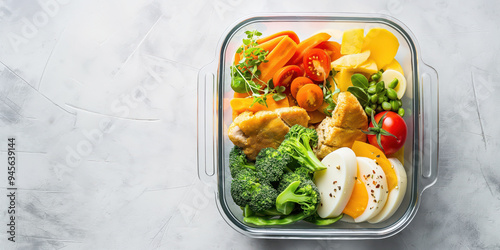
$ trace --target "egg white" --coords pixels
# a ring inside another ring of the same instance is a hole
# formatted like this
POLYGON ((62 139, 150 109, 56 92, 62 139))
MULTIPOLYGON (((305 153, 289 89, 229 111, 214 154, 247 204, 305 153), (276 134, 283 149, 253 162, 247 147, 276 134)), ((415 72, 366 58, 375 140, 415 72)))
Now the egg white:
POLYGON ((368 202, 366 208, 362 214, 355 218, 351 218, 347 215, 344 215, 344 221, 351 222, 353 221, 357 223, 363 222, 368 220, 374 217, 381 211, 384 206, 387 199, 387 184, 386 177, 384 172, 380 166, 376 164, 374 160, 364 157, 357 157, 358 169, 360 173, 361 178, 368 193, 368 202))
POLYGON ((390 190, 388 195, 387 202, 378 215, 368 220, 369 223, 378 223, 383 221, 391 217, 397 210, 402 202, 406 192, 407 184, 407 177, 406 172, 402 164, 398 159, 394 158, 387 158, 391 163, 392 168, 394 169, 397 177, 397 186, 390 190))
POLYGON ((344 147, 336 150, 327 155, 321 162, 326 166, 325 170, 315 172, 313 179, 320 192, 321 201, 317 211, 318 215, 323 218, 330 218, 339 216, 342 212, 348 201, 354 188, 355 179, 357 174, 357 161, 354 152, 349 148, 344 147))

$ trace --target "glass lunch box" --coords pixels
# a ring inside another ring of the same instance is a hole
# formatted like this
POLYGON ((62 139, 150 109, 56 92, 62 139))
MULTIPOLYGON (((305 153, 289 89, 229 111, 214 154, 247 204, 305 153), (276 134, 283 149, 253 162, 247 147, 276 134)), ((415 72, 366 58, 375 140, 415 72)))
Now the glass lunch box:
POLYGON ((216 60, 201 69, 198 76, 197 130, 198 148, 198 175, 202 181, 213 186, 219 212, 227 223, 237 231, 245 235, 256 238, 328 239, 369 239, 384 238, 394 235, 404 229, 415 216, 421 201, 420 197, 425 189, 436 183, 438 166, 438 73, 431 67, 422 62, 418 53, 419 49, 415 37, 404 24, 389 16, 376 14, 333 14, 329 13, 299 14, 272 14, 248 17, 238 21, 226 31, 219 41, 216 60), (340 221, 328 226, 319 226, 301 221, 294 224, 282 226, 261 226, 249 225, 244 222, 241 208, 234 203, 230 194, 231 177, 228 165, 228 156, 233 145, 227 135, 227 130, 232 121, 232 114, 229 102, 233 94, 230 84, 230 66, 233 62, 235 51, 241 45, 245 30, 258 30, 265 36, 284 30, 294 30, 302 40, 315 33, 323 31, 332 34, 332 39, 340 42, 343 30, 362 27, 365 31, 375 27, 384 28, 395 34, 399 41, 400 45, 396 58, 403 68, 407 82, 407 89, 402 101, 406 112, 404 119, 408 127, 407 141, 404 146, 404 165, 408 180, 407 188, 404 200, 395 214, 387 220, 378 224, 362 223, 355 224, 340 221))

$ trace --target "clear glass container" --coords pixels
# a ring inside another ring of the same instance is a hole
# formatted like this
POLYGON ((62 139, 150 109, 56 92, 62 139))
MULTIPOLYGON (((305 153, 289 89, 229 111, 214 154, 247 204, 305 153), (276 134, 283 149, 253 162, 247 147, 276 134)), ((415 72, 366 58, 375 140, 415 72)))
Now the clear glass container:
POLYGON ((201 69, 198 78, 198 136, 198 175, 201 180, 214 186, 217 207, 225 221, 238 232, 256 238, 334 239, 366 239, 385 238, 393 235, 404 229, 414 217, 420 204, 422 192, 436 182, 438 166, 438 73, 419 58, 417 41, 406 26, 394 18, 385 15, 373 14, 317 13, 277 14, 273 13, 247 17, 237 22, 224 33, 219 42, 216 60, 201 69), (340 221, 328 226, 318 226, 305 222, 282 226, 261 226, 249 225, 244 222, 241 208, 234 203, 230 194, 230 186, 231 178, 228 166, 228 155, 233 145, 227 135, 227 130, 232 121, 232 115, 229 102, 233 94, 230 84, 230 69, 236 49, 241 45, 245 30, 259 30, 265 36, 284 30, 294 30, 302 40, 321 30, 332 34, 332 38, 340 42, 343 30, 358 28, 368 30, 375 27, 380 27, 389 30, 398 38, 400 45, 396 58, 403 68, 407 82, 407 90, 402 100, 406 113, 404 117, 408 127, 408 133, 404 152, 404 166, 407 174, 408 182, 405 198, 397 211, 390 219, 378 224, 362 223, 355 224, 340 221))

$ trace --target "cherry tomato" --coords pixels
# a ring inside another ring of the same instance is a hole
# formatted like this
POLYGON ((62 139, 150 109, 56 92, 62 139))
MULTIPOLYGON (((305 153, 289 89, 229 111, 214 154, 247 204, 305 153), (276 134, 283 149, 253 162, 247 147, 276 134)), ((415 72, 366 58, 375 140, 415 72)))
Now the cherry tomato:
POLYGON ((373 122, 370 122, 369 129, 369 133, 374 130, 375 134, 368 134, 368 141, 373 145, 377 147, 383 151, 387 155, 392 154, 398 151, 404 144, 406 140, 407 134, 407 126, 403 118, 396 113, 391 111, 387 111, 376 114, 374 118, 377 125, 373 125, 373 122), (383 117, 382 125, 380 128, 378 125, 379 121, 383 117), (388 135, 384 135, 384 131, 385 131, 395 136, 388 135), (377 136, 380 136, 380 146, 377 140, 377 136))
POLYGON ((296 52, 286 65, 297 65, 302 63, 306 51, 312 48, 313 48, 322 42, 329 40, 332 37, 328 33, 322 32, 314 35, 302 41, 298 44, 296 52))
POLYGON ((287 88, 293 80, 295 78, 302 75, 303 74, 302 69, 298 66, 294 65, 290 65, 282 68, 275 73, 273 79, 274 86, 283 86, 287 88))
POLYGON ((290 91, 293 97, 296 98, 298 90, 307 84, 313 84, 313 81, 310 79, 306 77, 296 77, 292 82, 290 87, 290 91))
POLYGON ((325 41, 316 46, 316 48, 321 49, 322 49, 329 55, 332 62, 336 60, 342 56, 341 51, 340 53, 341 46, 340 44, 334 41, 325 41))
POLYGON ((315 81, 324 81, 328 76, 331 69, 330 61, 330 57, 326 54, 325 50, 314 48, 307 51, 306 50, 303 60, 305 71, 308 77, 315 81))
POLYGON ((321 88, 317 85, 315 84, 307 84, 305 85, 299 89, 298 93, 296 95, 296 99, 299 106, 303 108, 307 111, 314 111, 318 109, 323 103, 323 92, 321 88))

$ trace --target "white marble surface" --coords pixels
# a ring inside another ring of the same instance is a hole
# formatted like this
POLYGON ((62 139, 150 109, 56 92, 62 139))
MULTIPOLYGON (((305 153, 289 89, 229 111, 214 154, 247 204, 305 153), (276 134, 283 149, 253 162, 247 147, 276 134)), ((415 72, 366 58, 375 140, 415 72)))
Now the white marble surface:
POLYGON ((2 0, 0 7, 0 187, 5 191, 0 198, 0 236, 0 249, 339 249, 500 249, 498 227, 500 220, 500 170, 496 157, 499 150, 498 114, 500 86, 500 1, 425 1, 403 0, 377 1, 247 1, 235 0, 201 1, 164 1, 2 0), (383 240, 344 241, 255 240, 237 233, 224 222, 215 206, 213 193, 198 180, 196 173, 196 78, 199 69, 214 59, 219 37, 237 18, 257 12, 365 12, 390 14, 405 23, 419 40, 421 57, 438 71, 440 78, 440 154, 438 183, 424 192, 419 211, 412 223, 398 235, 383 240), (17 195, 16 244, 7 240, 8 213, 6 160, 7 138, 12 136, 17 140, 17 195))

